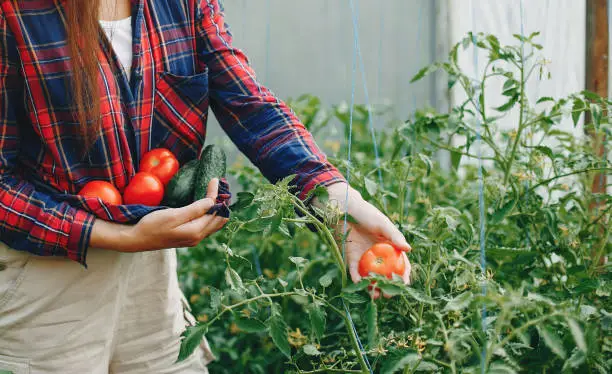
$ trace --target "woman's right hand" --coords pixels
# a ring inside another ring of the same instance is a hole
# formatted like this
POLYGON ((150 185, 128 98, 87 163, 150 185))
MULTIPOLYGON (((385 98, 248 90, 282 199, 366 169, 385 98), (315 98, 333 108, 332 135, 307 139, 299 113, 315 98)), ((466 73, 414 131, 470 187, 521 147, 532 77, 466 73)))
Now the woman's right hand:
POLYGON ((153 212, 145 216, 136 225, 124 225, 98 220, 94 223, 90 243, 91 247, 99 248, 124 252, 137 252, 182 247, 191 247, 197 245, 205 238, 221 229, 228 222, 227 218, 206 214, 211 207, 215 204, 219 183, 218 179, 213 179, 209 184, 206 197, 182 208, 171 208, 153 212))

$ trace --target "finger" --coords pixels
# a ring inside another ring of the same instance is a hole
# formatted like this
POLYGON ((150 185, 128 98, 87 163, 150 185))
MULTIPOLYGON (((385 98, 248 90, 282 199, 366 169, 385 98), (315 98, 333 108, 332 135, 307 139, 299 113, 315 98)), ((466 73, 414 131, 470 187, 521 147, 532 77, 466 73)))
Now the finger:
POLYGON ((349 264, 349 271, 352 281, 355 283, 359 282, 362 278, 358 271, 358 264, 357 262, 353 262, 349 264))
POLYGON ((174 211, 174 215, 177 220, 177 225, 181 225, 201 217, 205 215, 214 205, 217 197, 219 180, 215 178, 208 185, 206 197, 196 201, 191 204, 184 207, 175 209, 174 211))
POLYGON ((213 178, 209 183, 207 187, 207 189, 206 198, 209 198, 216 202, 219 186, 219 179, 217 178, 213 178))
POLYGON ((402 277, 404 281, 405 284, 409 285, 411 282, 411 265, 406 253, 403 253, 404 259, 406 266, 405 272, 404 273, 402 277))
POLYGON ((408 252, 412 249, 402 234, 392 222, 386 217, 377 228, 380 234, 393 243, 394 246, 401 250, 408 252))

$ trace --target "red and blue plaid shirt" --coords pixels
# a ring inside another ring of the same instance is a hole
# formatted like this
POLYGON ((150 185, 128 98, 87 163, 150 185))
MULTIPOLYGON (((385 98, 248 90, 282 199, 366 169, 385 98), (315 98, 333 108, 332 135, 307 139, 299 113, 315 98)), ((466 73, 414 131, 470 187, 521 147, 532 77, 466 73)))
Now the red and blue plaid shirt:
POLYGON ((89 152, 84 151, 74 105, 69 97, 72 70, 66 38, 64 11, 65 0, 0 1, 0 239, 12 248, 46 256, 65 256, 84 265, 93 223, 96 218, 122 223, 133 223, 158 207, 135 205, 112 206, 95 199, 86 199, 76 195, 85 183, 94 180, 107 180, 122 190, 136 172, 141 156, 150 149, 161 147, 169 148, 182 163, 196 157, 204 143, 209 104, 227 135, 272 183, 295 173, 295 184, 302 197, 316 185, 328 185, 344 178, 326 159, 308 132, 288 107, 258 82, 245 55, 234 47, 218 0, 132 0, 133 62, 131 76, 127 77, 102 30, 99 34, 101 48, 99 57, 101 114, 102 122, 100 137, 89 152))

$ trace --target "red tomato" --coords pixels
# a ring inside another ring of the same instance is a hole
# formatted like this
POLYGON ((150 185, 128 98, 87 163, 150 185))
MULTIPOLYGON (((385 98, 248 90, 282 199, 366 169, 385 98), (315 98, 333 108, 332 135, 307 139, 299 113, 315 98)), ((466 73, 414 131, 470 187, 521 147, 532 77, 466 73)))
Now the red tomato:
POLYGON ((406 265, 402 251, 396 248, 391 243, 382 242, 375 244, 364 253, 360 259, 358 266, 358 271, 361 276, 365 277, 372 273, 379 274, 391 279, 393 273, 402 276, 406 269, 406 265))
POLYGON ((132 179, 124 191, 124 200, 125 204, 139 204, 149 206, 158 206, 162 201, 164 194, 164 186, 160 180, 156 176, 149 172, 138 172, 132 179))
POLYGON ((122 205, 122 198, 120 193, 115 186, 108 182, 104 181, 91 181, 86 184, 77 194, 85 197, 100 198, 104 202, 108 204, 115 205, 122 205))
POLYGON ((158 178, 165 186, 169 182, 179 169, 179 163, 173 153, 166 149, 162 148, 157 148, 145 153, 140 163, 139 170, 141 172, 149 172, 158 177, 158 178))

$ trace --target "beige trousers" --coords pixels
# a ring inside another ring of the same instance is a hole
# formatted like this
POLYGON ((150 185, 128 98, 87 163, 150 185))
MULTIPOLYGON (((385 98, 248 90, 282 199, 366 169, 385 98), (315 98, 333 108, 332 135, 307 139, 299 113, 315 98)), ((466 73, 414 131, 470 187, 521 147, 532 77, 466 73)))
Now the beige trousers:
POLYGON ((40 257, 13 250, 0 243, 0 374, 4 371, 16 374, 178 374, 207 373, 206 364, 214 358, 205 339, 190 359, 176 364, 180 343, 180 335, 187 325, 195 323, 178 283, 176 271, 176 250, 167 250, 132 254, 90 249, 87 256, 88 270, 68 259, 40 257))

